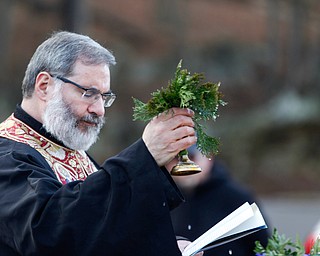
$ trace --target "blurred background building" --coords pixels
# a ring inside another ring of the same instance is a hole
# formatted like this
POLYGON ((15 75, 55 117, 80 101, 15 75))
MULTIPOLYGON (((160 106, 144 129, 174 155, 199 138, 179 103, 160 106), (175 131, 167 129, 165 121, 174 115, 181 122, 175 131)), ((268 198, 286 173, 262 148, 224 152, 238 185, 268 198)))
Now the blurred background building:
POLYGON ((114 154, 137 139, 141 134, 145 123, 132 121, 133 96, 147 102, 151 92, 167 84, 172 77, 179 60, 183 58, 183 67, 192 72, 203 72, 207 80, 221 83, 221 88, 228 105, 220 109, 220 116, 215 123, 207 123, 208 133, 221 139, 222 144, 219 158, 228 164, 234 176, 251 188, 262 198, 270 220, 282 230, 295 237, 295 233, 300 233, 301 239, 311 229, 312 223, 319 218, 320 142, 320 15, 320 2, 315 0, 119 0, 1 0, 0 5, 0 119, 7 117, 21 99, 20 87, 26 66, 36 47, 54 30, 67 30, 88 34, 114 52, 118 63, 112 70, 112 88, 118 95, 117 101, 107 113, 107 123, 99 141, 90 153, 100 161, 114 154), (297 227, 299 218, 306 217, 303 224, 297 227))

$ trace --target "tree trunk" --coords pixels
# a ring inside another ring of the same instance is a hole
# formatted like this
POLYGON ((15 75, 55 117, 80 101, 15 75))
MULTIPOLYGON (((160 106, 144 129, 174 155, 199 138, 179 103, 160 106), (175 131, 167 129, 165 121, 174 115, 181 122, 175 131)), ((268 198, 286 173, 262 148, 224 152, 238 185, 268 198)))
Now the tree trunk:
POLYGON ((1 0, 0 3, 0 82, 3 82, 5 74, 7 74, 6 70, 6 66, 10 45, 11 34, 12 28, 12 18, 11 20, 14 1, 10 0, 1 0))
POLYGON ((63 29, 69 31, 81 33, 85 29, 85 25, 87 24, 88 15, 87 14, 87 9, 85 4, 85 0, 66 0, 62 2, 62 15, 63 29))

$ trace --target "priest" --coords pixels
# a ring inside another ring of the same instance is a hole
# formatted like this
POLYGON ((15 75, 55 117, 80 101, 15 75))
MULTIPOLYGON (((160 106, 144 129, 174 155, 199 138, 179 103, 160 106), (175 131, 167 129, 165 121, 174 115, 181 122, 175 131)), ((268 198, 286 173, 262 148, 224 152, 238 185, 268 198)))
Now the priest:
POLYGON ((165 167, 182 150, 196 143, 192 110, 175 108, 168 113, 163 113, 147 124, 140 139, 117 155, 106 160, 100 167, 86 152, 95 141, 104 123, 105 108, 109 108, 117 97, 110 89, 110 67, 116 63, 112 53, 88 36, 63 31, 54 33, 37 48, 28 65, 22 85, 22 101, 11 115, 0 124, 0 251, 2 256, 27 255, 78 255, 105 255, 120 256, 131 255, 174 256, 181 255, 170 219, 170 210, 180 204, 183 198, 165 167))

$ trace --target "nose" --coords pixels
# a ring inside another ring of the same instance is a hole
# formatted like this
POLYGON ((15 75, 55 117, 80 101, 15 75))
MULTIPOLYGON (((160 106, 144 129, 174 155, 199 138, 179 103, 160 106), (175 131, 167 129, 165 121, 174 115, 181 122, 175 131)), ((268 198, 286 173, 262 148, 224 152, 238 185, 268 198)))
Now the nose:
POLYGON ((98 116, 104 116, 105 112, 104 102, 102 98, 103 97, 99 97, 96 101, 88 106, 88 111, 89 113, 93 113, 97 115, 98 116))

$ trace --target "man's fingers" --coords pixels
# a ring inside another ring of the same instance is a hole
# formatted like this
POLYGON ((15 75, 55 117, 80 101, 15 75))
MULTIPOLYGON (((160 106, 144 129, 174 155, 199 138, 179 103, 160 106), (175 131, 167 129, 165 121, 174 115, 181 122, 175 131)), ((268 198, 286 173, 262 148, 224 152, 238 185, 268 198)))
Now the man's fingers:
POLYGON ((178 140, 179 140, 186 137, 190 137, 195 136, 196 133, 195 132, 194 128, 187 126, 182 126, 177 128, 172 131, 174 139, 175 137, 177 141, 178 140))
POLYGON ((186 108, 172 108, 162 113, 155 118, 159 118, 161 121, 165 121, 179 115, 183 115, 185 116, 192 117, 194 116, 194 112, 190 109, 186 108))
POLYGON ((170 130, 174 130, 180 127, 186 126, 190 127, 194 127, 194 122, 191 116, 178 114, 177 113, 174 115, 168 115, 170 114, 160 116, 152 120, 152 122, 161 122, 166 125, 166 129, 170 130))
POLYGON ((193 111, 187 109, 173 108, 168 111, 164 112, 149 122, 145 129, 142 137, 147 147, 159 166, 163 166, 171 160, 182 150, 187 148, 196 143, 197 140, 194 128, 194 122, 192 118, 194 115, 193 111))

